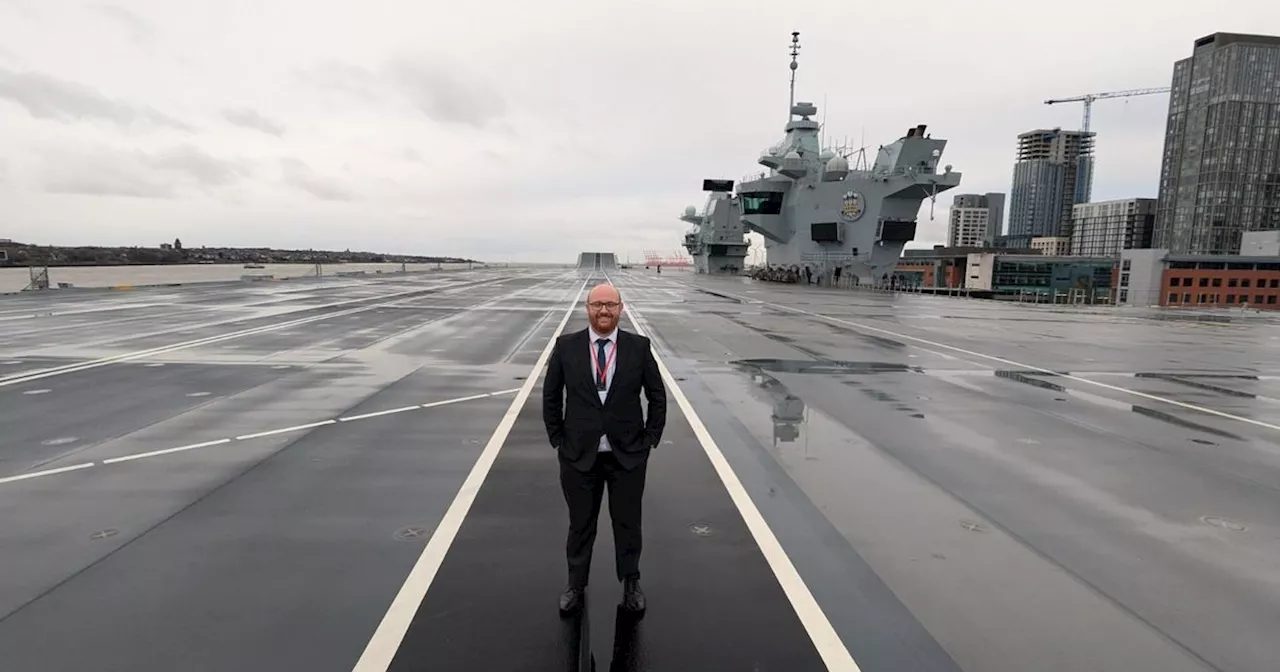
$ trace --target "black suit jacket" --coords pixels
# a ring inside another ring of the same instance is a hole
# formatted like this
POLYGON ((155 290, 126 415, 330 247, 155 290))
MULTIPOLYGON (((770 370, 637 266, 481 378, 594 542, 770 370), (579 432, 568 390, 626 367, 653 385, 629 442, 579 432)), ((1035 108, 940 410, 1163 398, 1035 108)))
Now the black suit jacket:
POLYGON ((619 328, 617 334, 614 376, 606 399, 601 403, 593 377, 590 331, 586 329, 559 337, 549 358, 543 389, 543 417, 550 442, 557 450, 561 458, 580 470, 589 470, 594 463, 601 435, 606 435, 618 461, 624 469, 632 469, 647 459, 648 452, 660 443, 666 419, 666 397, 664 385, 648 338, 619 328), (648 418, 644 417, 640 399, 642 391, 648 403, 648 418))

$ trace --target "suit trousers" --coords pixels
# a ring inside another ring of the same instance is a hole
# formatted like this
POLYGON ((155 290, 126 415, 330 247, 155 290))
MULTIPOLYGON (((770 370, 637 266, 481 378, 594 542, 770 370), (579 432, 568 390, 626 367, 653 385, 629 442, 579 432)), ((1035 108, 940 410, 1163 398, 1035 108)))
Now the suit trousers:
POLYGON ((641 514, 647 464, 647 459, 630 470, 623 469, 611 450, 598 453, 591 470, 581 471, 560 460, 560 479, 569 514, 569 526, 566 549, 570 587, 583 588, 587 586, 594 544, 597 534, 597 522, 604 491, 607 486, 609 509, 614 539, 616 572, 619 581, 632 577, 639 578, 639 562, 642 546, 641 514))

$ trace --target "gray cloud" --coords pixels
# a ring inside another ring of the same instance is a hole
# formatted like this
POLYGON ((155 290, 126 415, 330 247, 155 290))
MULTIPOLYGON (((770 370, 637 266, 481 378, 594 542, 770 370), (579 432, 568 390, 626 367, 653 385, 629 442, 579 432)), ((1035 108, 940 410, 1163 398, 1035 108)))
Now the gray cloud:
POLYGON ((335 180, 328 179, 317 174, 305 163, 295 158, 285 158, 280 161, 283 174, 282 181, 287 184, 308 193, 322 200, 335 201, 344 201, 353 200, 354 194, 335 180))
POLYGON ((345 95, 356 99, 370 101, 384 98, 385 93, 376 73, 364 67, 333 61, 328 61, 306 68, 301 68, 294 71, 294 77, 300 82, 316 89, 345 95))
MULTIPOLYGON (((403 101, 428 118, 439 123, 484 128, 507 113, 507 103, 499 92, 479 79, 461 72, 435 57, 400 57, 392 58, 377 71, 340 62, 326 62, 294 72, 299 81, 318 89, 340 94, 366 102, 384 103, 389 100, 403 101)), ((497 129, 510 135, 515 132, 508 125, 497 129)))
POLYGON ((114 5, 99 5, 93 9, 121 25, 129 32, 131 38, 137 42, 145 44, 153 43, 156 38, 156 30, 149 22, 145 21, 132 12, 114 5))
POLYGON ((233 124, 279 137, 285 133, 285 127, 280 123, 264 116, 252 109, 245 108, 227 109, 222 112, 223 118, 233 124))
POLYGON ((23 0, 0 0, 0 10, 8 10, 26 19, 34 19, 39 16, 28 3, 23 0))
POLYGON ((403 93, 418 110, 433 121, 483 128, 491 121, 502 116, 505 111, 505 103, 497 92, 478 81, 466 79, 438 60, 419 60, 399 59, 388 64, 386 71, 389 77, 400 86, 403 93))
POLYGON ((172 186, 157 182, 145 176, 116 171, 114 172, 80 172, 74 175, 57 176, 45 182, 43 190, 48 193, 106 196, 121 196, 159 199, 170 198, 175 194, 172 186))
POLYGON ((138 125, 172 128, 187 131, 193 130, 191 126, 147 106, 135 106, 107 98, 95 89, 78 83, 35 72, 19 72, 0 68, 0 99, 6 99, 23 107, 32 117, 67 122, 82 120, 106 121, 126 128, 138 125))
POLYGON ((156 170, 169 172, 191 178, 200 185, 213 186, 221 186, 228 185, 251 175, 251 171, 245 162, 215 158, 197 147, 190 145, 183 145, 146 158, 145 163, 156 170))
MULTIPOLYGON (((1174 60, 1190 55, 1193 40, 1244 15, 1254 25, 1277 25, 1280 5, 1273 0, 1232 0, 1230 11, 1215 3, 1168 0, 1157 24, 1142 3, 1084 0, 1075 9, 1092 17, 1090 48, 1082 51, 1076 33, 1017 29, 1054 23, 1062 12, 1054 5, 988 0, 937 5, 911 22, 908 48, 900 31, 854 29, 902 23, 896 4, 818 0, 819 21, 786 27, 758 18, 772 6, 758 0, 741 0, 730 13, 710 2, 602 3, 570 9, 562 2, 454 3, 446 27, 423 40, 422 25, 441 25, 428 3, 403 3, 389 16, 384 3, 329 3, 306 10, 306 30, 296 30, 297 0, 274 0, 243 22, 214 3, 149 0, 0 0, 0 153, 10 164, 3 189, 5 237, 128 245, 140 231, 175 229, 161 237, 229 244, 393 249, 567 261, 587 245, 638 257, 646 247, 673 254, 688 226, 676 218, 686 204, 703 205, 702 178, 736 178, 761 169, 755 157, 782 136, 788 88, 789 31, 802 30, 796 97, 817 103, 829 140, 887 144, 917 122, 949 142, 942 160, 965 174, 960 188, 940 195, 932 222, 927 202, 920 212, 919 246, 945 237, 947 207, 955 193, 1010 190, 1016 133, 1039 126, 1077 127, 1080 105, 1043 105, 1045 98, 1169 84, 1174 60), (171 147, 172 118, 148 116, 158 110, 199 128, 187 147, 171 147), (226 116, 246 106, 279 125, 246 129, 226 116), (131 195, 150 199, 56 197, 45 189, 131 195), (360 205, 361 226, 353 228, 345 198, 360 205), (726 39, 706 40, 706 25, 716 25, 726 39)), ((1099 135, 1095 198, 1154 195, 1160 165, 1167 96, 1097 101, 1092 122, 1099 135)))
POLYGON ((212 188, 229 186, 252 174, 247 162, 216 158, 193 145, 182 145, 154 153, 101 147, 86 151, 57 149, 40 152, 47 162, 41 188, 50 193, 128 196, 142 198, 174 198, 184 186, 207 191, 212 188))

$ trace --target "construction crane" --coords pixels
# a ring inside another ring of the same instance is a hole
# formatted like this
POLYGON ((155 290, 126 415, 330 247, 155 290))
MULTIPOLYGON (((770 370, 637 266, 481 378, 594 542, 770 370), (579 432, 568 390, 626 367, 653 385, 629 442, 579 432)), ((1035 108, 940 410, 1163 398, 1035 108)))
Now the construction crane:
POLYGON ((1077 102, 1084 102, 1082 132, 1088 132, 1090 128, 1091 110, 1091 105, 1093 101, 1102 99, 1141 96, 1169 92, 1171 87, 1153 88, 1135 89, 1111 92, 1087 94, 1070 98, 1046 100, 1044 104, 1049 105, 1060 103, 1077 102))

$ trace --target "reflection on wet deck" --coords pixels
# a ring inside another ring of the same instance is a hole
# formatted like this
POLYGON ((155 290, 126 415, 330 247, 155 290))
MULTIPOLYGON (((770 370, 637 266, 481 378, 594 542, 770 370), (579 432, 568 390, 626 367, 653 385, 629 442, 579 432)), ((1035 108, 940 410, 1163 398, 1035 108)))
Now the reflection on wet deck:
POLYGON ((878 610, 867 621, 866 599, 844 592, 866 584, 839 572, 859 555, 964 669, 1038 669, 1049 659, 1064 669, 1176 670, 1264 669, 1280 650, 1272 634, 1280 623, 1280 593, 1259 587, 1280 585, 1274 520, 1280 483, 1280 455, 1275 416, 1280 397, 1280 358, 1273 323, 1250 316, 1152 316, 1151 311, 1081 310, 914 297, 778 289, 740 281, 697 278, 688 282, 713 293, 688 292, 687 313, 652 313, 653 323, 735 469, 769 474, 755 479, 752 496, 793 542, 787 548, 834 612, 842 635, 857 641, 887 617, 878 610), (849 547, 825 532, 829 523, 849 547))

